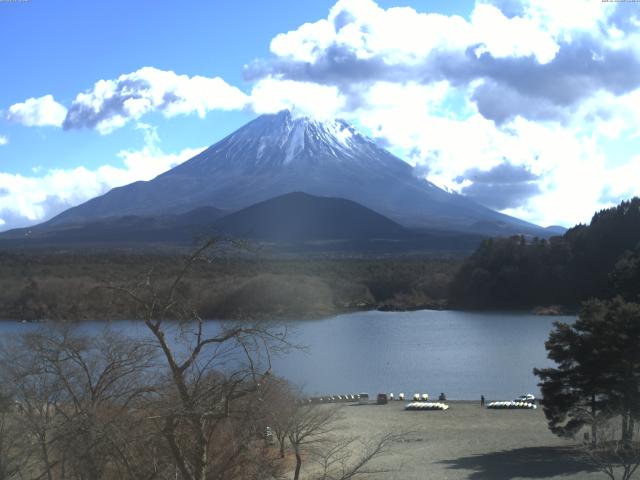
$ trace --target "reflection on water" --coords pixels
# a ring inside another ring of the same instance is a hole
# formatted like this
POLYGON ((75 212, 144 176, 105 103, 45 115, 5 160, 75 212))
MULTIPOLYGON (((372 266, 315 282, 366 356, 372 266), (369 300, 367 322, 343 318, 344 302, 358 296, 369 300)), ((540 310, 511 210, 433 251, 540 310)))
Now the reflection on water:
MULTIPOLYGON (((482 393, 489 399, 508 399, 525 392, 538 393, 536 377, 532 375, 532 368, 551 365, 543 346, 554 321, 572 322, 574 317, 543 317, 520 313, 487 313, 429 310, 412 312, 364 312, 338 316, 321 320, 288 322, 293 341, 308 347, 305 351, 294 351, 273 361, 273 371, 300 385, 310 394, 333 394, 366 392, 403 392, 410 395, 416 392, 427 392, 433 397, 444 391, 449 399, 478 399, 482 393)), ((142 336, 147 334, 143 325, 138 322, 112 322, 115 328, 129 335, 142 336)), ((35 328, 34 324, 20 324, 16 322, 0 323, 2 335, 35 328)), ((98 334, 105 326, 100 322, 82 323, 82 330, 98 334)), ((216 329, 219 322, 210 321, 207 328, 216 329)))

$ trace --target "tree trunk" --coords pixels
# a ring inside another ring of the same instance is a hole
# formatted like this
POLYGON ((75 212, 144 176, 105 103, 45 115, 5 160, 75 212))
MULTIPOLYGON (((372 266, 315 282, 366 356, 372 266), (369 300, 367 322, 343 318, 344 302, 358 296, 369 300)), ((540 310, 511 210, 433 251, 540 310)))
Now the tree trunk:
POLYGON ((285 458, 285 438, 284 438, 280 440, 279 439, 279 443, 280 449, 279 448, 280 454, 280 458, 285 458))
POLYGON ((594 449, 597 443, 597 424, 596 413, 597 415, 596 408, 596 399, 595 394, 592 394, 591 405, 591 415, 592 419, 591 424, 591 444, 594 449))
POLYGON ((52 475, 49 458, 48 452, 48 448, 46 442, 46 434, 45 434, 41 436, 40 440, 40 444, 47 475, 47 480, 52 480, 52 475))
POLYGON ((196 434, 197 436, 197 446, 198 458, 197 460, 198 464, 196 470, 196 480, 206 480, 207 465, 208 461, 207 454, 207 438, 205 434, 206 421, 200 418, 197 424, 198 430, 196 434))
POLYGON ((623 445, 627 445, 630 441, 628 434, 629 434, 629 415, 627 411, 626 410, 622 412, 621 418, 622 422, 621 431, 622 429, 622 434, 621 438, 623 445))
POLYGON ((625 447, 630 446, 633 440, 634 420, 631 413, 628 409, 623 415, 623 420, 622 429, 623 427, 622 436, 622 440, 625 447))
POLYGON ((298 480, 301 468, 302 460, 299 449, 296 446, 295 450, 296 462, 296 466, 294 474, 294 479, 292 480, 298 480))

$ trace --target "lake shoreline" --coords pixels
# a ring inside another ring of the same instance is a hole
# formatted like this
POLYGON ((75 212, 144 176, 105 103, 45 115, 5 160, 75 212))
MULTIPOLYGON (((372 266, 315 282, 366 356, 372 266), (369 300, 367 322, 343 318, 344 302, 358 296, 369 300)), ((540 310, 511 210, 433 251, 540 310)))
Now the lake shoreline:
POLYGON ((404 402, 393 402, 387 405, 373 405, 341 408, 345 416, 341 423, 346 435, 354 435, 366 440, 377 438, 384 434, 404 432, 392 447, 393 454, 376 460, 374 466, 388 471, 381 478, 396 480, 422 480, 426 478, 454 480, 480 479, 541 478, 571 480, 603 478, 575 458, 576 441, 559 438, 549 431, 542 410, 492 410, 480 407, 479 401, 451 401, 447 411, 404 411, 404 402))
MULTIPOLYGON (((322 312, 305 312, 289 313, 280 316, 276 315, 207 318, 206 321, 267 321, 280 322, 314 320, 324 320, 332 317, 359 313, 378 312, 400 313, 405 312, 436 311, 445 311, 465 313, 491 313, 502 314, 509 313, 533 315, 543 317, 560 317, 577 315, 578 311, 574 309, 554 306, 516 309, 485 308, 481 309, 458 308, 446 302, 440 302, 432 304, 409 306, 394 306, 385 304, 372 308, 348 308, 322 312)), ((0 317, 0 322, 35 323, 45 324, 50 323, 70 323, 126 321, 144 321, 143 318, 120 317, 105 318, 99 317, 95 318, 23 319, 8 318, 0 317)), ((167 321, 179 321, 176 317, 167 321)))

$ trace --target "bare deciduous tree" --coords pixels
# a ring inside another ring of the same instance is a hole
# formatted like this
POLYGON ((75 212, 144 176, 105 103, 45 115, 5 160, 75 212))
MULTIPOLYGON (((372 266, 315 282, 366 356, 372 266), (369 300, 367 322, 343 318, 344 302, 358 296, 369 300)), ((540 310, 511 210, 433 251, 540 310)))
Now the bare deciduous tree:
POLYGON ((317 450, 320 446, 329 442, 329 435, 336 430, 335 422, 340 418, 341 414, 339 407, 321 405, 317 404, 300 405, 295 411, 291 417, 288 429, 288 437, 295 454, 296 462, 293 480, 298 480, 300 475, 303 459, 303 452, 306 450, 317 450))
POLYGON ((262 385, 262 399, 266 411, 264 428, 269 427, 277 441, 280 458, 285 458, 286 443, 288 439, 290 431, 293 426, 292 420, 300 407, 299 396, 285 379, 275 377, 271 377, 262 385))
POLYGON ((591 419, 591 425, 598 431, 595 441, 587 441, 579 450, 579 458, 596 469, 602 472, 612 480, 630 480, 640 466, 640 428, 636 425, 633 431, 629 431, 628 425, 624 425, 624 419, 613 415, 600 415, 595 420, 591 419))
POLYGON ((28 336, 19 336, 9 339, 4 339, 0 353, 0 377, 4 385, 12 385, 11 393, 17 408, 15 413, 22 426, 21 435, 31 438, 33 442, 23 444, 22 454, 31 457, 30 472, 34 478, 45 478, 49 480, 54 480, 53 471, 58 462, 54 453, 58 421, 57 408, 61 393, 61 389, 58 381, 54 376, 47 374, 45 362, 31 351, 28 336))
POLYGON ((252 325, 245 323, 233 323, 207 330, 204 321, 190 304, 184 290, 183 278, 196 262, 206 260, 205 253, 215 242, 209 241, 187 258, 182 269, 166 289, 158 289, 151 271, 142 283, 133 288, 118 288, 138 304, 143 320, 160 350, 168 371, 166 387, 172 401, 163 403, 157 419, 162 423, 161 430, 181 477, 186 480, 203 480, 211 478, 235 478, 238 474, 236 467, 240 459, 247 460, 247 451, 257 448, 250 444, 252 438, 257 438, 258 432, 253 431, 255 408, 250 401, 259 392, 261 383, 270 373, 270 351, 286 344, 283 332, 273 332, 265 325, 252 325), (252 434, 240 441, 231 431, 239 432, 238 425, 242 425, 241 432, 252 434), (173 325, 167 320, 178 320, 173 325), (176 341, 172 343, 171 334, 176 341))
POLYGON ((18 409, 0 408, 0 480, 20 478, 55 480, 236 480, 265 480, 281 478, 289 467, 285 453, 289 445, 296 456, 295 479, 299 479, 304 457, 313 461, 312 475, 324 480, 335 479, 344 480, 375 471, 369 468, 372 460, 387 452, 393 436, 382 437, 379 441, 358 446, 358 440, 336 435, 340 416, 338 408, 301 403, 299 392, 284 380, 271 376, 271 354, 291 348, 284 327, 273 328, 267 323, 206 323, 191 305, 188 291, 182 281, 187 271, 203 260, 209 243, 187 258, 183 268, 171 281, 155 278, 152 271, 135 287, 111 287, 137 303, 145 327, 142 337, 131 338, 106 329, 101 335, 84 335, 74 326, 56 326, 17 336, 0 345, 0 385, 12 385, 10 396, 18 409), (266 426, 270 426, 278 439, 278 450, 263 440, 266 426))
POLYGON ((14 478, 18 478, 26 468, 30 459, 31 450, 28 444, 28 439, 24 433, 24 430, 16 414, 17 406, 12 399, 11 396, 0 391, 0 480, 8 480, 14 478))
POLYGON ((15 387, 14 395, 20 408, 20 416, 39 445, 43 475, 52 480, 56 471, 60 477, 71 476, 98 480, 123 459, 120 455, 121 445, 113 443, 133 426, 135 418, 132 414, 135 404, 141 397, 151 393, 154 387, 143 376, 153 366, 153 351, 149 346, 106 330, 101 336, 88 337, 73 333, 68 327, 31 333, 15 338, 12 346, 3 348, 3 377, 10 379, 15 387))
POLYGON ((374 467, 370 464, 375 460, 391 453, 393 444, 404 434, 394 433, 389 433, 367 442, 362 442, 358 437, 349 437, 335 440, 327 444, 326 448, 317 450, 314 456, 315 461, 320 467, 321 471, 313 480, 346 480, 358 477, 389 472, 390 468, 374 467))
POLYGON ((344 408, 331 405, 297 403, 297 407, 291 416, 288 426, 288 438, 295 454, 296 462, 293 479, 299 480, 304 456, 308 456, 312 461, 311 476, 314 480, 344 480, 390 471, 386 468, 372 467, 373 461, 391 452, 391 447, 404 433, 388 433, 378 438, 363 442, 359 437, 344 435, 340 423, 344 408))

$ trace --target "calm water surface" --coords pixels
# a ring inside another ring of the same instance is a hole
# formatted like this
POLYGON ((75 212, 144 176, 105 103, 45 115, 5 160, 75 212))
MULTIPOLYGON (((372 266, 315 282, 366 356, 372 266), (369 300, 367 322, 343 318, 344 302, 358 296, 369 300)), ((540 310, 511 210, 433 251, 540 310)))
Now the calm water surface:
MULTIPOLYGON (((554 321, 572 322, 575 317, 546 317, 520 313, 488 313, 425 310, 413 312, 363 312, 337 316, 321 320, 287 322, 293 342, 309 347, 304 351, 294 351, 273 361, 274 372, 300 385, 310 394, 333 394, 367 392, 371 395, 380 392, 406 393, 427 392, 433 397, 444 391, 449 399, 478 399, 482 393, 489 399, 511 399, 515 396, 527 392, 538 393, 537 381, 532 372, 532 368, 553 365, 546 357, 544 345, 554 321)), ((112 322, 113 327, 129 335, 141 336, 146 334, 144 326, 137 322, 112 322)), ((4 335, 36 328, 33 324, 20 324, 16 322, 0 322, 0 333, 4 335)), ((104 327, 104 322, 87 322, 81 329, 98 334, 104 327)), ((219 323, 211 320, 208 328, 216 328, 219 323)))

